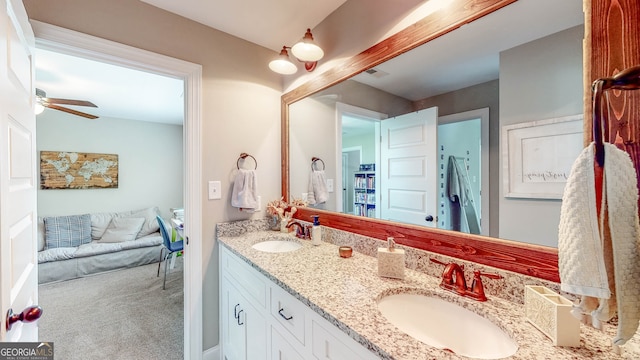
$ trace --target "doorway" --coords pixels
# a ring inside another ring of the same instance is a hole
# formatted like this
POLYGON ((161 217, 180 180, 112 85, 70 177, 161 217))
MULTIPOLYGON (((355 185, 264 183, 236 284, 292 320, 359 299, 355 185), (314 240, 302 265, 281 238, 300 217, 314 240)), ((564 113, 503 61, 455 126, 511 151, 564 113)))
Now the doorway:
POLYGON ((34 21, 32 25, 36 38, 36 47, 51 51, 84 57, 89 59, 182 79, 184 83, 185 120, 183 130, 184 157, 183 178, 183 194, 185 215, 184 228, 185 239, 184 278, 184 359, 202 359, 202 276, 202 254, 201 232, 202 216, 199 204, 202 194, 200 187, 201 176, 201 93, 202 69, 199 65, 161 55, 47 24, 34 21))
POLYGON ((353 181, 355 172, 359 170, 359 167, 362 162, 362 146, 358 146, 354 147, 342 148, 342 193, 343 205, 341 212, 349 214, 354 214, 354 183, 353 181))

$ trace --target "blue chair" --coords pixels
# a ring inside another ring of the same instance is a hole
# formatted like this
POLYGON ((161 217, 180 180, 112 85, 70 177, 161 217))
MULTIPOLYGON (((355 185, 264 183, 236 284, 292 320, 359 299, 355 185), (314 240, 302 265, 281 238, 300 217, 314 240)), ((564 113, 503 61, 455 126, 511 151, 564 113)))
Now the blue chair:
POLYGON ((160 216, 156 216, 160 229, 161 234, 163 239, 163 246, 160 252, 160 260, 159 258, 157 277, 159 277, 160 267, 162 261, 165 261, 164 271, 163 290, 166 289, 167 262, 167 260, 173 253, 178 252, 183 250, 183 240, 172 242, 168 229, 164 220, 160 216), (165 249, 167 250, 165 254, 165 249))

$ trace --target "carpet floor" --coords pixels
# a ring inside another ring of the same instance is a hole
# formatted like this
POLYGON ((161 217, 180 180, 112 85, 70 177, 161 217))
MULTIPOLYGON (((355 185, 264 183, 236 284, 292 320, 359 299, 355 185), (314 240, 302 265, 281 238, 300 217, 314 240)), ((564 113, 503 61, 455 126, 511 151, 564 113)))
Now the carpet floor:
POLYGON ((162 289, 164 263, 161 268, 160 277, 156 277, 157 263, 62 282, 39 285, 39 302, 44 311, 39 321, 39 340, 54 343, 55 360, 103 360, 136 360, 157 359, 178 360, 183 359, 183 292, 182 257, 176 260, 176 266, 168 272, 166 290, 162 289))

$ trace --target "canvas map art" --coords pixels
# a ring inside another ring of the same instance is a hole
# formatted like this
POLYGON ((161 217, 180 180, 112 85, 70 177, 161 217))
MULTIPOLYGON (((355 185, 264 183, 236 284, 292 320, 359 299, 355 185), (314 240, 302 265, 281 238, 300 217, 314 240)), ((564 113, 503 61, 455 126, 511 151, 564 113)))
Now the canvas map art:
POLYGON ((118 154, 104 154, 54 151, 41 151, 40 156, 40 169, 41 189, 84 189, 107 188, 118 188, 118 154))

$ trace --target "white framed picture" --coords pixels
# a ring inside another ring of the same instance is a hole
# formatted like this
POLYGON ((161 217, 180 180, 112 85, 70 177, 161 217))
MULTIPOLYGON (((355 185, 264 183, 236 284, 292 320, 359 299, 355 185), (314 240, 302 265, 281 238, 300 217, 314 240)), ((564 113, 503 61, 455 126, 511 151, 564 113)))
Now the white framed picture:
POLYGON ((575 115, 503 126, 502 130, 504 193, 504 197, 525 198, 561 199, 565 185, 573 163, 583 148, 583 114, 575 115))

